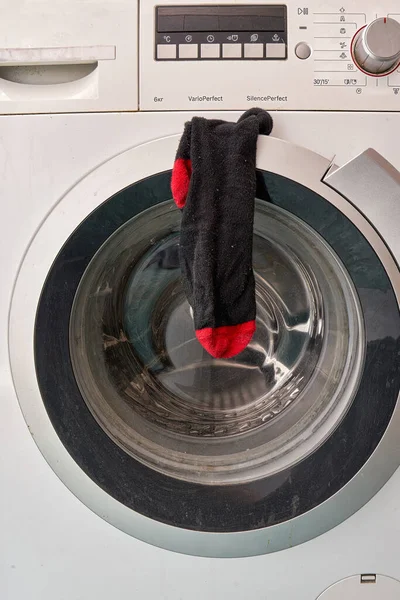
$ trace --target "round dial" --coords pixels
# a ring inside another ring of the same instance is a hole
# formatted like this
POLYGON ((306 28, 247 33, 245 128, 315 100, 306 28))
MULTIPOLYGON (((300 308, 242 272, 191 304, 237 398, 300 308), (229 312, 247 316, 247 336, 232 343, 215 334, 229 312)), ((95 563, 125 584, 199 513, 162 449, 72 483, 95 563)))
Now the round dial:
POLYGON ((384 75, 395 68, 400 62, 400 23, 392 18, 385 17, 376 19, 357 33, 353 42, 353 57, 357 65, 365 72, 372 75, 384 75))

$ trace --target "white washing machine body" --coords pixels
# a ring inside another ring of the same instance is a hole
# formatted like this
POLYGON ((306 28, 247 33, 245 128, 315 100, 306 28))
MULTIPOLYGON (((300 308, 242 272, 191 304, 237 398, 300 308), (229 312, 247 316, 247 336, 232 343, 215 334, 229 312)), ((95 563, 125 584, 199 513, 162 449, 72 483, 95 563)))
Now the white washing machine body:
MULTIPOLYGON (((372 4, 353 7, 314 2, 307 7, 278 7, 278 14, 263 13, 264 2, 243 3, 241 17, 251 18, 253 9, 270 24, 264 30, 247 32, 258 37, 254 42, 209 21, 198 26, 192 20, 215 17, 208 4, 196 4, 207 12, 191 13, 186 2, 175 2, 180 17, 164 25, 154 3, 57 2, 25 5, 21 22, 6 29, 0 52, 1 196, 3 205, 2 278, 0 301, 2 539, 0 593, 5 600, 130 597, 168 598, 269 597, 279 600, 319 598, 397 598, 400 567, 398 557, 400 473, 399 410, 393 396, 397 383, 393 368, 384 382, 386 393, 378 389, 382 409, 374 408, 373 417, 380 429, 376 434, 367 423, 353 423, 349 431, 366 442, 359 462, 354 458, 358 445, 331 478, 333 491, 313 492, 313 478, 303 481, 304 501, 291 490, 285 516, 268 522, 267 504, 253 510, 261 524, 217 526, 203 515, 193 496, 181 505, 198 516, 197 526, 171 508, 169 514, 152 513, 156 498, 145 485, 140 507, 135 508, 127 473, 102 472, 103 457, 90 459, 82 451, 77 413, 68 411, 64 399, 70 395, 69 359, 60 363, 62 331, 51 325, 63 319, 69 333, 70 314, 62 304, 68 294, 75 298, 71 272, 78 287, 89 263, 127 222, 158 205, 172 207, 165 190, 183 124, 194 115, 233 120, 254 103, 270 110, 274 120, 273 137, 258 140, 257 170, 296 184, 295 194, 307 189, 342 216, 368 244, 391 288, 377 290, 372 301, 365 304, 363 317, 374 329, 367 343, 389 339, 390 361, 398 365, 397 320, 400 286, 398 225, 400 217, 400 160, 396 143, 400 132, 398 70, 377 79, 362 72, 348 54, 354 33, 378 17, 372 4), (280 48, 272 52, 270 39, 271 17, 284 19, 278 27, 280 48), (240 44, 241 57, 224 59, 226 42, 240 44), (247 59, 248 45, 262 42, 262 57, 247 59), (108 230, 102 208, 111 207, 119 217, 108 230), (309 59, 297 58, 295 49, 301 42, 313 49, 309 59), (143 181, 151 187, 123 200, 123 190, 136 190, 143 181), (204 45, 218 45, 218 58, 208 60, 204 45), (192 17, 189 34, 179 22, 181 15, 192 17), (143 194, 151 203, 135 209, 143 194), (196 52, 180 49, 185 44, 198 46, 196 52), (96 238, 93 248, 78 244, 96 238), (81 230, 85 222, 93 229, 81 230)), ((337 433, 336 424, 352 417, 350 407, 340 408, 343 414, 323 419, 314 448, 304 443, 269 467, 273 477, 308 459, 337 433)), ((157 511, 174 500, 174 490, 166 486, 157 511)), ((396 3, 388 1, 381 15, 396 18, 396 3)), ((16 8, 6 8, 6 21, 15 24, 16 8)), ((358 294, 363 302, 366 286, 359 284, 358 294)), ((236 16, 228 1, 218 4, 236 16)), ((169 9, 169 3, 163 0, 156 6, 169 9)), ((357 272, 357 259, 348 269, 357 272)))

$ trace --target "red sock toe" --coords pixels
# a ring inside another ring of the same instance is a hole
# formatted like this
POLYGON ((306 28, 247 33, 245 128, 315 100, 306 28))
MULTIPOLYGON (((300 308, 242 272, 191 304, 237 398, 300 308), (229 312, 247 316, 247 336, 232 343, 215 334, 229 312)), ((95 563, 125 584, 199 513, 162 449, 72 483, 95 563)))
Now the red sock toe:
POLYGON ((238 325, 215 327, 217 328, 207 328, 196 330, 196 336, 201 345, 205 348, 208 353, 215 358, 230 358, 242 352, 248 345, 256 329, 255 319, 238 325))
POLYGON ((176 159, 172 173, 171 184, 171 188, 174 200, 178 208, 182 209, 185 205, 190 183, 190 181, 192 170, 191 161, 187 159, 179 158, 176 159))

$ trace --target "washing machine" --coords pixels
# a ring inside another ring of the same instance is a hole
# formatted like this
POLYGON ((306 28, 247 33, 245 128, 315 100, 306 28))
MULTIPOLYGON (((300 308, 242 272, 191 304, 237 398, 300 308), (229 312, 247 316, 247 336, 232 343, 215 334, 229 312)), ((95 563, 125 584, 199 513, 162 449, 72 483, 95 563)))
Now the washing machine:
POLYGON ((399 225, 400 221, 400 11, 396 0, 288 3, 167 0, 42 0, 3 4, 0 41, 0 185, 2 207, 0 321, 1 566, 0 597, 5 600, 203 599, 392 600, 400 598, 400 407, 399 225), (196 115, 233 121, 253 105, 269 110, 275 123, 271 136, 258 139, 253 258, 257 296, 257 331, 249 347, 233 360, 211 359, 196 341, 190 309, 184 296, 179 265, 180 213, 170 198, 171 169, 183 124, 196 115))

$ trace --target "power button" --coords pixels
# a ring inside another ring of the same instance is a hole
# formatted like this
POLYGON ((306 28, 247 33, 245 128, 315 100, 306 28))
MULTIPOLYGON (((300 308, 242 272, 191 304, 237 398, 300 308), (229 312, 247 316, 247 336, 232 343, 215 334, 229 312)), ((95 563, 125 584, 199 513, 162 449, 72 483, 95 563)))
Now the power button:
POLYGON ((295 50, 295 54, 299 59, 304 60, 309 58, 311 54, 312 50, 310 46, 305 42, 301 42, 296 45, 295 50))

